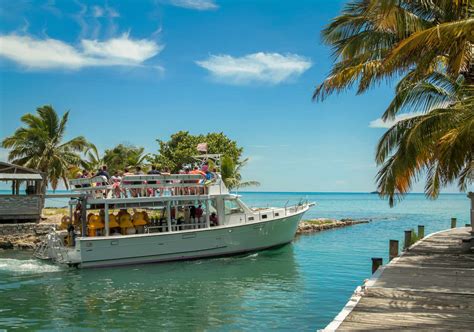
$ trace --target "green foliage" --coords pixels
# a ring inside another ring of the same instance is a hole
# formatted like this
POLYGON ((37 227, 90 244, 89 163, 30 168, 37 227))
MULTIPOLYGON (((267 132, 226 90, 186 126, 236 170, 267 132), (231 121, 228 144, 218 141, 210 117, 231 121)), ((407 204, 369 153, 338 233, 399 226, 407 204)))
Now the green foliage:
POLYGON ((389 202, 392 206, 396 198, 400 199, 402 195, 410 190, 413 182, 423 174, 427 174, 425 192, 429 197, 434 198, 438 196, 441 188, 457 180, 458 187, 461 191, 466 190, 472 179, 470 175, 474 170, 472 160, 474 141, 474 101, 473 86, 466 84, 462 75, 455 80, 442 73, 433 73, 422 80, 397 86, 397 93, 388 111, 396 114, 400 108, 408 108, 414 105, 421 114, 408 119, 401 120, 390 128, 382 137, 377 148, 376 161, 381 168, 377 176, 378 190, 384 195, 389 197, 389 202))
POLYGON ((256 181, 242 181, 240 171, 243 166, 245 166, 248 161, 248 158, 240 161, 235 162, 232 158, 228 156, 223 156, 221 163, 221 175, 223 180, 225 184, 229 190, 252 186, 259 186, 260 183, 256 181))
POLYGON ((82 160, 81 164, 83 168, 90 172, 97 172, 97 171, 104 163, 103 158, 101 157, 99 152, 97 148, 94 144, 90 143, 85 154, 85 159, 82 160))
POLYGON ((232 161, 237 162, 243 152, 243 148, 237 146, 237 142, 230 139, 222 133, 209 133, 206 135, 192 135, 187 131, 179 131, 171 136, 169 141, 157 140, 159 147, 159 153, 149 158, 149 161, 159 167, 167 167, 173 172, 178 172, 184 164, 188 164, 195 161, 192 156, 198 155, 197 146, 200 143, 208 143, 208 153, 213 154, 222 154, 228 156, 232 161))
POLYGON ((62 179, 68 188, 67 177, 68 169, 72 166, 80 164, 80 153, 87 149, 88 143, 84 137, 79 136, 65 142, 64 139, 69 113, 68 111, 60 118, 52 106, 46 105, 41 107, 37 108, 37 115, 31 114, 24 114, 21 119, 25 126, 21 127, 15 131, 13 135, 5 138, 2 142, 2 147, 10 149, 8 157, 9 161, 15 164, 39 170, 45 173, 47 178, 44 185, 49 182, 53 190, 57 188, 58 182, 62 179))
POLYGON ((133 168, 139 166, 144 167, 146 161, 147 155, 144 151, 144 147, 138 147, 131 145, 119 144, 113 148, 105 150, 103 160, 104 164, 108 166, 109 171, 112 173, 116 171, 123 171, 127 167, 133 168))
POLYGON ((357 86, 357 93, 362 93, 375 84, 401 77, 396 89, 395 97, 382 116, 383 120, 393 120, 399 112, 412 113, 414 117, 397 122, 382 138, 378 146, 376 160, 381 167, 377 176, 378 190, 383 197, 388 197, 391 206, 411 189, 412 183, 422 175, 427 174, 425 193, 432 198, 437 198, 440 188, 456 181, 460 190, 464 191, 471 182, 474 166, 472 159, 474 140, 473 98, 474 68, 472 61, 474 38, 474 9, 471 1, 432 0, 428 1, 352 0, 345 7, 341 15, 335 18, 322 32, 324 42, 333 47, 334 65, 326 80, 317 87, 312 98, 323 101, 328 95, 357 86))

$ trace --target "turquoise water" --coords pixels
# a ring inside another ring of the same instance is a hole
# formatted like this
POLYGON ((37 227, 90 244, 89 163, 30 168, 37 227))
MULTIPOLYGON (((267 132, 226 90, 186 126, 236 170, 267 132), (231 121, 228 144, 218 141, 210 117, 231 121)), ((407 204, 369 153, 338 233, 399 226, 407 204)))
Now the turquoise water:
POLYGON ((365 194, 273 193, 243 193, 243 199, 251 206, 279 206, 305 199, 318 203, 305 217, 333 217, 372 218, 370 223, 298 237, 292 244, 278 249, 237 257, 162 264, 92 270, 63 269, 31 259, 31 253, 6 251, 0 253, 0 329, 25 328, 47 330, 73 329, 78 330, 109 329, 183 330, 187 331, 258 330, 296 330, 313 331, 326 325, 343 307, 356 286, 370 276, 371 257, 383 257, 387 261, 389 239, 399 239, 402 243, 403 231, 424 224, 426 234, 449 227, 451 217, 457 217, 459 226, 468 222, 469 202, 465 195, 443 195, 436 201, 426 200, 423 195, 413 194, 395 208, 391 209, 375 195, 365 194))

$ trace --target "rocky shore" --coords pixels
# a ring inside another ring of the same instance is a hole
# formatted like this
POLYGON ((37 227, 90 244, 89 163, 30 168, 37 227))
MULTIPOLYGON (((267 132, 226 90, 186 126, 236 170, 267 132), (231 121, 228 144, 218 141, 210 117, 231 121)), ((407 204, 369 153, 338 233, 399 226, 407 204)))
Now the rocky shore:
MULTIPOLYGON (((46 213, 43 221, 39 223, 9 224, 0 224, 0 250, 5 249, 29 249, 34 250, 54 226, 59 224, 62 214, 54 214, 52 210, 50 213, 46 213)), ((349 226, 363 223, 367 223, 371 220, 367 219, 356 220, 350 219, 340 219, 342 220, 320 218, 319 219, 303 220, 299 225, 297 231, 297 235, 308 234, 325 230, 349 226)))
POLYGON ((41 222, 43 223, 5 224, 0 224, 0 249, 35 249, 45 236, 49 233, 51 229, 56 223, 41 222))
POLYGON ((317 218, 319 219, 304 220, 299 224, 296 235, 306 234, 310 234, 316 232, 337 228, 355 225, 358 224, 367 223, 371 221, 370 219, 362 219, 358 220, 350 219, 343 219, 339 220, 333 219, 317 218))

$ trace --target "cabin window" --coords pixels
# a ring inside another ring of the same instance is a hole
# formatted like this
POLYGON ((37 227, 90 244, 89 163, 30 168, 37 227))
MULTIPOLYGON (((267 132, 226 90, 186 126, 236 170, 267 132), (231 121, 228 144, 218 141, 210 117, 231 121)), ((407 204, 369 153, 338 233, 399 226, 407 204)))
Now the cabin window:
POLYGON ((240 206, 237 202, 236 200, 225 200, 225 214, 227 215, 240 213, 244 213, 243 209, 240 206))
POLYGON ((263 219, 267 219, 267 215, 265 214, 260 217, 263 219))
POLYGON ((279 216, 279 213, 276 213, 274 214, 276 218, 277 217, 279 216))
POLYGON ((254 217, 248 217, 249 222, 250 221, 253 221, 254 219, 254 217))

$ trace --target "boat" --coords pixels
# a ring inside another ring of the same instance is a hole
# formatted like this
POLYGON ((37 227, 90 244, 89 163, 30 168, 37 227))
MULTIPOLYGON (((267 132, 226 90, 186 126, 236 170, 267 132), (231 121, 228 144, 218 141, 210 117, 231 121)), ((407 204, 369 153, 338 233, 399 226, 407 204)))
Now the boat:
MULTIPOLYGON (((212 172, 210 180, 202 174, 138 175, 125 175, 119 185, 109 183, 106 177, 100 176, 92 178, 68 180, 72 190, 69 217, 64 217, 60 228, 51 230, 34 254, 37 258, 49 260, 59 264, 81 268, 91 268, 196 259, 235 255, 263 250, 285 245, 293 240, 302 217, 314 203, 301 201, 293 206, 258 208, 250 208, 241 200, 241 196, 230 192, 225 185, 220 172, 212 172)), ((212 157, 219 161, 219 155, 199 156, 205 163, 212 157)))

